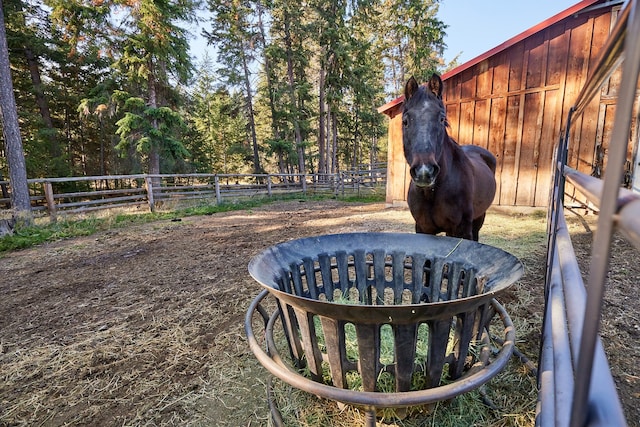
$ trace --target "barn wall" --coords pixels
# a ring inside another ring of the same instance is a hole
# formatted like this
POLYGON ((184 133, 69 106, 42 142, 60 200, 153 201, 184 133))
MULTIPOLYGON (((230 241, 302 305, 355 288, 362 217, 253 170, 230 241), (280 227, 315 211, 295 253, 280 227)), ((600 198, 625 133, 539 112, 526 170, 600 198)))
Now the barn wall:
MULTIPOLYGON (((488 148, 498 158, 496 205, 547 206, 550 191, 555 148, 566 126, 567 115, 595 65, 619 13, 620 6, 610 6, 586 13, 575 7, 561 19, 548 21, 544 27, 534 29, 527 35, 515 37, 509 44, 488 52, 484 60, 475 60, 444 76, 444 99, 450 124, 450 134, 462 144, 475 144, 488 148)), ((568 165, 582 172, 600 177, 606 167, 609 142, 614 119, 617 92, 620 81, 620 70, 616 70, 604 85, 599 94, 574 121, 570 135, 568 165)), ((410 178, 403 154, 401 120, 402 97, 378 109, 390 117, 389 132, 387 204, 406 204, 406 195, 410 178)), ((627 158, 627 183, 640 182, 640 172, 633 177, 635 158, 640 159, 638 151, 639 103, 637 99, 627 158)), ((577 199, 581 201, 581 194, 573 192, 577 199)))
MULTIPOLYGON (((446 79, 444 83, 444 99, 451 128, 449 133, 462 144, 476 144, 488 149, 498 157, 497 181, 498 189, 494 203, 502 205, 535 206, 547 206, 552 175, 551 166, 555 146, 565 125, 566 116, 592 69, 616 19, 619 7, 568 18, 553 24, 473 66, 446 79)), ((619 72, 615 72, 598 97, 590 103, 573 128, 570 142, 569 165, 585 173, 600 172, 606 163, 606 156, 615 108, 615 96, 619 81, 619 72)), ((636 146, 637 136, 634 131, 631 147, 636 146)))
POLYGON ((387 165, 387 174, 386 203, 390 205, 402 204, 406 199, 410 179, 408 166, 404 157, 402 142, 402 105, 400 104, 385 112, 390 118, 388 129, 389 135, 389 141, 387 165))

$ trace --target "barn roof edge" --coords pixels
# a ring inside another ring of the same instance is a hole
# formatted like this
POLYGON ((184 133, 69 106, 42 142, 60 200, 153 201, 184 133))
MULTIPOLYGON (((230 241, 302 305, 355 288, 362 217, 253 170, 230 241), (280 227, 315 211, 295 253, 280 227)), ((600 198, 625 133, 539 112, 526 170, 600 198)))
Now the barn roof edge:
MULTIPOLYGON (((543 21, 482 54, 472 59, 445 73, 441 76, 444 81, 466 70, 492 56, 508 48, 538 32, 568 17, 578 13, 589 7, 599 3, 607 4, 612 2, 609 0, 583 0, 543 21)), ((379 113, 385 114, 394 107, 400 104, 404 101, 404 96, 401 96, 381 106, 377 109, 379 113)))
POLYGON ((450 78, 494 55, 507 49, 512 46, 544 29, 549 27, 595 4, 604 0, 584 0, 568 8, 539 23, 484 53, 445 73, 441 76, 443 80, 450 78))

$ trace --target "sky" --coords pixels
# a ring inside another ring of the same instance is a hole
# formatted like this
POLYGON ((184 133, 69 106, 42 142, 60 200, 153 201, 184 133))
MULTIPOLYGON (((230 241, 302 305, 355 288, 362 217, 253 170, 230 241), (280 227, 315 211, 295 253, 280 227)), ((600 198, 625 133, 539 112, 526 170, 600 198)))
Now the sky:
MULTIPOLYGON (((447 25, 445 41, 447 48, 444 55, 446 64, 454 59, 457 54, 461 53, 458 63, 462 64, 491 49, 496 46, 579 2, 581 0, 441 0, 439 7, 438 17, 447 25)), ((209 53, 210 57, 215 55, 214 49, 207 46, 200 36, 191 43, 191 54, 199 59, 203 59, 205 51, 209 53)), ((199 35, 200 29, 192 28, 193 35, 199 35)))
POLYGON ((496 46, 579 2, 579 0, 483 0, 442 0, 439 6, 438 17, 447 25, 445 41, 447 48, 444 55, 445 62, 449 63, 457 54, 461 53, 457 63, 462 64, 482 54, 496 46))

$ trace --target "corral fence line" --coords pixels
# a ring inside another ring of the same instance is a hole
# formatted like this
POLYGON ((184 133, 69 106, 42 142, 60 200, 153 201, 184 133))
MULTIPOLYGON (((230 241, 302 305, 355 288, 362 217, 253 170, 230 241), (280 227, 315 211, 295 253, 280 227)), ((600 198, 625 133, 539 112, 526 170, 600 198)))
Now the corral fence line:
POLYGON ((621 187, 634 104, 640 71, 640 12, 636 0, 632 0, 624 8, 596 66, 569 113, 565 133, 561 138, 556 155, 553 191, 550 198, 545 306, 539 369, 539 401, 535 426, 577 427, 588 426, 627 426, 616 388, 598 332, 600 323, 613 234, 617 228, 635 247, 640 248, 640 196, 621 187), (604 180, 597 179, 567 167, 568 143, 573 120, 578 116, 623 59, 622 75, 604 180), (590 268, 586 289, 578 265, 564 216, 565 183, 570 183, 588 199, 599 211, 597 228, 592 245, 590 268))
MULTIPOLYGON (((49 215, 54 221, 58 213, 84 213, 104 209, 146 206, 151 212, 164 203, 197 202, 217 204, 230 201, 234 202, 261 197, 271 197, 288 194, 328 194, 337 196, 354 195, 364 195, 377 191, 386 186, 386 165, 376 165, 376 167, 363 170, 345 171, 334 174, 209 174, 202 173, 180 174, 157 174, 117 175, 28 179, 32 208, 35 214, 49 215)), ((0 210, 10 208, 10 182, 0 179, 1 196, 0 201, 0 210)))

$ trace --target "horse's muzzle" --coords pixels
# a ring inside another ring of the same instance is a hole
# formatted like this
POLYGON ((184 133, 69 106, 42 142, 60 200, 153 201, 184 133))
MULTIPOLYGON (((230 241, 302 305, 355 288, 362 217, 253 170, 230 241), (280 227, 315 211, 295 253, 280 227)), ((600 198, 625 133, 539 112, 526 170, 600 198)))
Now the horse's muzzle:
POLYGON ((410 167, 410 174, 412 179, 416 186, 424 188, 429 188, 435 186, 436 178, 440 170, 439 166, 435 163, 431 164, 420 163, 420 164, 410 167))

